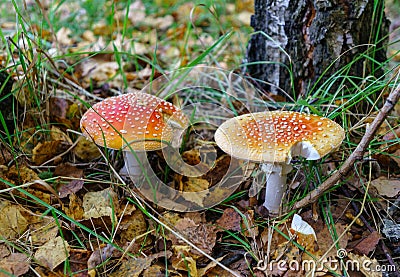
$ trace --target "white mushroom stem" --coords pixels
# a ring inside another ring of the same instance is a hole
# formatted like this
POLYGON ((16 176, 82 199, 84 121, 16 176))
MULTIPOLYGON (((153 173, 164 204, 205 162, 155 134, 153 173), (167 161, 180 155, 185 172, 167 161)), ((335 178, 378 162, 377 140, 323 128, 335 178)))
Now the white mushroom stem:
POLYGON ((275 215, 279 214, 279 212, 284 192, 286 191, 286 184, 287 174, 292 170, 292 166, 290 164, 282 163, 275 163, 273 164, 265 163, 261 165, 261 169, 266 175, 266 189, 265 198, 263 206, 267 208, 270 214, 275 215))
POLYGON ((130 151, 124 151, 123 153, 125 165, 124 166, 119 172, 121 175, 125 175, 130 176, 132 180, 135 180, 135 178, 141 176, 143 173, 143 169, 147 163, 148 162, 145 162, 147 158, 146 151, 136 151, 133 153, 130 151))

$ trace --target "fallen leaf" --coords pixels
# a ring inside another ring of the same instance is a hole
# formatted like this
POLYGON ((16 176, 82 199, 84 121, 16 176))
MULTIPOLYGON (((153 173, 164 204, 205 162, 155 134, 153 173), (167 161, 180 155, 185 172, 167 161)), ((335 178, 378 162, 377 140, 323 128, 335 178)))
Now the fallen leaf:
MULTIPOLYGON (((337 248, 336 247, 330 248, 333 244, 331 233, 326 225, 324 225, 322 230, 316 233, 317 237, 318 245, 319 249, 318 252, 319 256, 325 255, 327 258, 332 257, 336 257, 337 252, 337 248)), ((337 236, 342 238, 338 241, 338 247, 342 249, 346 249, 347 244, 350 238, 349 236, 351 236, 346 232, 343 236, 341 235, 345 232, 346 226, 346 225, 340 223, 336 223, 334 228, 335 228, 337 236)))
POLYGON ((80 160, 89 162, 102 156, 101 155, 97 145, 90 140, 86 139, 86 138, 82 136, 78 138, 78 141, 75 147, 74 146, 73 152, 80 160))
POLYGON ((57 266, 64 262, 69 256, 70 248, 68 242, 63 240, 61 237, 56 237, 39 247, 34 256, 37 261, 42 265, 50 269, 50 270, 54 270, 57 266))
POLYGON ((0 236, 4 239, 8 239, 13 240, 19 238, 26 230, 28 226, 28 222, 26 218, 21 214, 22 210, 19 205, 15 205, 3 199, 0 203, 0 236))
POLYGON ((193 257, 189 255, 190 248, 187 246, 175 245, 172 247, 174 251, 174 255, 171 259, 171 263, 173 268, 176 270, 180 270, 188 272, 189 276, 192 276, 197 277, 198 275, 196 261, 193 257))
POLYGON ((354 214, 350 211, 349 210, 345 211, 345 217, 351 221, 356 220, 353 222, 360 226, 364 226, 364 225, 363 221, 359 218, 353 215, 354 214))
POLYGON ((142 272, 146 269, 150 267, 153 261, 158 258, 163 257, 169 258, 170 257, 172 253, 169 251, 164 252, 166 253, 162 252, 150 255, 146 257, 129 258, 128 260, 124 261, 117 271, 111 273, 111 274, 108 275, 112 277, 127 276, 134 277, 139 277, 142 272))
MULTIPOLYGON (((203 191, 208 190, 210 184, 209 183, 207 180, 200 178, 193 177, 189 177, 187 181, 185 182, 184 183, 183 191, 188 192, 199 192, 203 191)), ((201 206, 203 202, 201 200, 201 203, 197 203, 201 206)), ((188 199, 186 200, 191 200, 189 199, 188 199)))
POLYGON ((102 245, 100 248, 93 251, 87 261, 87 268, 92 269, 96 268, 98 265, 102 263, 106 260, 112 257, 115 248, 114 246, 110 244, 105 244, 107 245, 102 245))
POLYGON ((73 180, 68 183, 69 184, 63 185, 58 189, 59 197, 60 198, 64 198, 71 194, 71 193, 75 193, 81 190, 84 184, 84 181, 82 180, 73 180))
POLYGON ((73 272, 74 277, 87 277, 88 275, 88 268, 87 263, 91 253, 92 252, 86 249, 80 249, 72 248, 70 251, 69 264, 71 272, 73 272))
POLYGON ((19 165, 21 166, 17 167, 14 165, 8 170, 7 175, 8 178, 14 181, 18 184, 23 184, 36 181, 36 180, 40 180, 39 176, 37 175, 35 171, 24 165, 19 165))
POLYGON ((120 236, 121 240, 124 242, 132 242, 134 239, 136 244, 137 242, 139 245, 143 243, 144 238, 137 239, 137 237, 147 232, 147 224, 142 212, 139 210, 135 210, 132 214, 128 215, 124 215, 119 226, 120 236))
POLYGON ((50 136, 53 141, 62 141, 66 143, 67 144, 72 145, 72 141, 70 137, 62 131, 62 130, 55 126, 53 126, 51 127, 50 136))
POLYGON ((75 193, 71 193, 69 196, 69 206, 64 208, 67 215, 72 218, 76 220, 80 220, 83 219, 84 210, 83 209, 82 200, 78 197, 77 197, 75 193))
POLYGON ((375 259, 371 259, 365 255, 361 256, 350 252, 351 253, 347 253, 348 259, 349 257, 352 261, 356 262, 359 267, 359 269, 365 276, 370 277, 382 277, 382 271, 378 269, 380 269, 378 261, 375 259))
POLYGON ((69 163, 64 163, 57 165, 57 166, 54 171, 54 176, 59 176, 68 177, 79 178, 83 177, 83 169, 81 169, 69 163))
POLYGON ((224 259, 226 255, 223 256, 218 258, 217 257, 216 261, 210 261, 205 267, 199 269, 198 271, 198 275, 199 277, 206 276, 211 276, 207 274, 211 271, 211 270, 217 266, 217 261, 219 262, 223 260, 224 259))
MULTIPOLYGON (((205 223, 196 223, 190 218, 182 218, 176 222, 175 227, 181 234, 206 253, 211 254, 216 242, 216 233, 217 229, 215 226, 209 225, 205 223)), ((170 234, 169 237, 175 246, 178 245, 186 245, 184 241, 181 240, 173 234, 170 234)), ((199 252, 194 249, 191 252, 193 256, 199 255, 199 252)))
POLYGON ((8 148, 8 147, 4 146, 6 145, 2 143, 4 142, 0 142, 0 165, 4 165, 8 164, 12 159, 13 161, 13 156, 8 148))
POLYGON ((93 32, 94 31, 88 30, 86 30, 82 33, 81 38, 84 40, 90 43, 92 43, 96 42, 97 39, 96 38, 93 32))
POLYGON ((53 218, 45 218, 47 217, 43 218, 38 222, 30 224, 29 227, 32 243, 35 245, 42 245, 48 242, 56 237, 59 231, 59 228, 56 222, 53 218))
POLYGON ((392 197, 394 197, 398 195, 400 191, 400 180, 387 179, 386 177, 382 176, 378 178, 371 181, 371 185, 377 189, 379 194, 383 196, 392 197))
POLYGON ((376 249, 376 246, 381 238, 380 234, 376 231, 375 231, 371 233, 367 236, 367 237, 361 240, 354 248, 354 250, 360 254, 364 255, 368 255, 371 251, 376 249))
POLYGON ((0 243, 0 261, 4 258, 10 255, 11 253, 6 244, 3 242, 4 243, 0 243))
POLYGON ((28 272, 30 264, 27 259, 29 259, 26 254, 18 253, 13 253, 7 257, 0 260, 0 277, 12 276, 15 277, 21 276, 28 272))
POLYGON ((32 151, 32 160, 36 165, 40 165, 49 160, 53 158, 57 155, 67 150, 68 146, 69 145, 62 141, 47 141, 43 142, 40 142, 36 145, 32 151))
MULTIPOLYGON (((156 265, 152 265, 144 270, 142 274, 143 277, 162 277, 166 276, 165 269, 166 268, 159 265, 155 264, 156 265)), ((168 273, 172 275, 169 276, 173 276, 170 271, 169 269, 168 272, 168 273)))
POLYGON ((187 164, 192 165, 196 165, 200 163, 201 162, 200 151, 197 149, 189 149, 191 150, 184 151, 182 154, 182 158, 187 164))
POLYGON ((69 28, 65 27, 61 27, 57 33, 56 32, 57 42, 60 44, 64 46, 69 46, 73 44, 73 40, 70 37, 70 36, 72 32, 69 28))
POLYGON ((242 219, 238 212, 232 208, 228 208, 226 209, 225 209, 222 216, 216 221, 216 225, 224 230, 240 231, 241 230, 241 226, 240 224, 242 219))
MULTIPOLYGON (((146 9, 144 5, 141 0, 137 0, 134 2, 129 6, 128 17, 132 24, 135 25, 139 24, 146 19, 146 9)), ((126 17, 125 12, 124 13, 122 16, 122 20, 126 17)))
POLYGON ((95 218, 106 216, 110 217, 112 220, 113 216, 115 221, 117 221, 116 214, 119 210, 119 203, 117 194, 110 188, 108 188, 101 191, 95 192, 89 192, 84 195, 83 200, 83 208, 84 212, 83 217, 84 219, 95 218))

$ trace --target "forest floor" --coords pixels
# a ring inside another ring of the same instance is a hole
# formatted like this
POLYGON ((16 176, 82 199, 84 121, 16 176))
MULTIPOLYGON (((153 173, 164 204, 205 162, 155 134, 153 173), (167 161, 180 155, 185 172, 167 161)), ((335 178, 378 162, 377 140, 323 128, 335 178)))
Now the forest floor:
POLYGON ((0 276, 331 276, 397 276, 400 269, 400 103, 386 118, 369 145, 363 160, 356 163, 349 174, 315 202, 300 209, 293 209, 295 203, 335 172, 355 149, 390 92, 399 84, 397 66, 400 61, 400 2, 387 0, 387 13, 392 22, 387 64, 384 76, 378 80, 366 79, 352 93, 324 99, 316 96, 315 111, 342 123, 347 134, 341 147, 321 161, 293 160, 294 169, 288 176, 289 187, 279 217, 269 217, 262 205, 264 194, 256 189, 266 182, 257 165, 236 160, 223 152, 213 141, 216 128, 233 115, 283 107, 297 110, 306 99, 297 99, 292 103, 281 103, 265 94, 255 92, 257 87, 251 79, 242 77, 246 46, 252 31, 249 25, 253 7, 252 1, 185 1, 174 0, 134 1, 24 1, 0 2, 0 276), (180 150, 183 164, 172 160, 173 154, 161 150, 148 152, 144 163, 152 171, 144 176, 160 187, 156 190, 162 197, 156 201, 152 198, 152 187, 137 187, 138 179, 130 178, 120 172, 124 164, 122 152, 97 145, 82 136, 81 117, 91 106, 108 97, 139 91, 159 95, 183 110, 191 122, 180 150), (232 185, 212 190, 222 180, 234 180, 232 185), (243 168, 238 181, 230 168, 243 168), (362 110, 355 111, 345 108, 353 104, 362 110), (193 70, 176 70, 185 66, 193 70))

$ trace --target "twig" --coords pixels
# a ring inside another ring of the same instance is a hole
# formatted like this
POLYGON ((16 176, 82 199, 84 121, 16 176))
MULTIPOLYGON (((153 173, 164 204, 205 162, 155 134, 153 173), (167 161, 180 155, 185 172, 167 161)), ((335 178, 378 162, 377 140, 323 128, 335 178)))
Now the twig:
MULTIPOLYGON (((390 251, 382 239, 379 240, 379 245, 384 253, 390 265, 394 266, 394 268, 398 268, 391 256, 390 251)), ((359 219, 361 219, 364 224, 370 233, 376 231, 369 223, 365 218, 364 216, 360 214, 359 219)), ((360 213, 360 209, 359 209, 357 204, 353 201, 351 201, 351 204, 354 210, 357 214, 360 213)), ((346 197, 351 198, 351 197, 350 193, 348 189, 344 187, 342 187, 343 192, 346 197)), ((394 273, 396 277, 400 277, 400 273, 398 272, 394 272, 394 273)))
POLYGON ((367 129, 365 133, 357 147, 354 151, 337 171, 333 174, 319 186, 315 189, 310 192, 306 197, 299 201, 294 205, 294 209, 298 209, 303 207, 316 201, 325 191, 329 189, 336 184, 338 180, 347 175, 357 160, 361 160, 365 151, 376 132, 385 119, 386 117, 393 108, 400 98, 400 83, 395 89, 391 91, 382 108, 378 114, 370 125, 367 129))

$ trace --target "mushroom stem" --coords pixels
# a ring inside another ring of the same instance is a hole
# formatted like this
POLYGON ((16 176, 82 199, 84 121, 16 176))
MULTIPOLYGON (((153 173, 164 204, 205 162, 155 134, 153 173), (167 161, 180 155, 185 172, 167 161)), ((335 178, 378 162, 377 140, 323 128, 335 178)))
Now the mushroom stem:
POLYGON ((286 191, 286 184, 287 174, 292 170, 292 166, 290 164, 282 163, 271 164, 269 163, 265 163, 261 165, 261 170, 266 173, 266 189, 265 198, 263 206, 267 208, 270 214, 275 215, 279 214, 279 212, 284 192, 286 191))
POLYGON ((144 151, 135 151, 135 154, 130 151, 125 151, 123 152, 125 164, 124 167, 120 170, 120 174, 123 175, 127 175, 131 177, 137 177, 142 175, 143 174, 143 170, 142 169, 144 165, 143 161, 145 161, 147 157, 146 152, 144 151))

